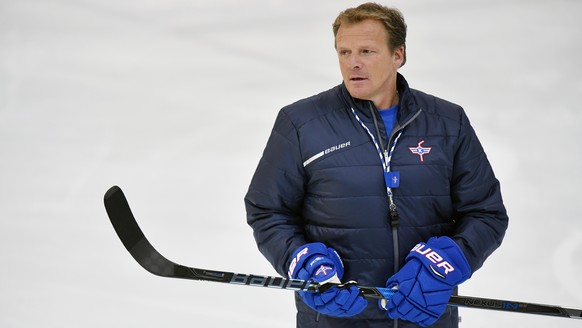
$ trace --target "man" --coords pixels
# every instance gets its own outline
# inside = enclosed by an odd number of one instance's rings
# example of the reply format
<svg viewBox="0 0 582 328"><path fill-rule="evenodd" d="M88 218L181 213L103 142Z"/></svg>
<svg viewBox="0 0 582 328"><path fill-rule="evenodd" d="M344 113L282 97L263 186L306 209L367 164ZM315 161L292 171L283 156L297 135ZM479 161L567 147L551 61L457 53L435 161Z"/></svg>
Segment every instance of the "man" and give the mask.
<svg viewBox="0 0 582 328"><path fill-rule="evenodd" d="M406 80L397 71L406 61L406 24L398 10L371 3L367 3L341 12L332 25L343 83L329 90L287 106L280 111L246 196L247 221L253 229L259 249L281 275L323 283L356 281L360 284L393 288L398 292L387 302L367 302L353 285L339 289L335 287L321 293L296 293L297 327L458 327L457 309L446 306L449 296L481 266L487 257L501 244L508 222L498 182L462 107L410 88Z"/></svg>

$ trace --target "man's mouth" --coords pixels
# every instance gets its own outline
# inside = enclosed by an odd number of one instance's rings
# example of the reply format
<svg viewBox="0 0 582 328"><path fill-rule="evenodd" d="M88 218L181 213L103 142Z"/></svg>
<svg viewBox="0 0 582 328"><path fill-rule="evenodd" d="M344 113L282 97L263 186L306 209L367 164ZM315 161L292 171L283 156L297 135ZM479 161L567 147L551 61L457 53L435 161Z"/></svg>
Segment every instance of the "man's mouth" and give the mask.
<svg viewBox="0 0 582 328"><path fill-rule="evenodd" d="M367 80L366 78L360 77L353 77L349 79L351 80L349 81L360 81Z"/></svg>

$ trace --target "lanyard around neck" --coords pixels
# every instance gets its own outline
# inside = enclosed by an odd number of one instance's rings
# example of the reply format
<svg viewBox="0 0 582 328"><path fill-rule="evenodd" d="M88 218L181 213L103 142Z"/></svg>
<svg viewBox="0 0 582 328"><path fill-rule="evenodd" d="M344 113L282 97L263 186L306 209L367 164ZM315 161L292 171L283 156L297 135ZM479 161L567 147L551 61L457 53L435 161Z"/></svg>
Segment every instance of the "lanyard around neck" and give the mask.
<svg viewBox="0 0 582 328"><path fill-rule="evenodd" d="M397 187L399 183L399 176L391 174L391 161L394 150L399 139L402 134L402 129L398 134L393 143L391 148L390 148L389 152L382 150L376 138L373 134L357 114L355 110L351 108L353 114L355 118L364 129L367 133L374 144L382 164L383 169L385 178L385 182L388 196L392 205L393 202L392 197L393 195L392 188ZM392 179L397 179L396 181Z"/></svg>

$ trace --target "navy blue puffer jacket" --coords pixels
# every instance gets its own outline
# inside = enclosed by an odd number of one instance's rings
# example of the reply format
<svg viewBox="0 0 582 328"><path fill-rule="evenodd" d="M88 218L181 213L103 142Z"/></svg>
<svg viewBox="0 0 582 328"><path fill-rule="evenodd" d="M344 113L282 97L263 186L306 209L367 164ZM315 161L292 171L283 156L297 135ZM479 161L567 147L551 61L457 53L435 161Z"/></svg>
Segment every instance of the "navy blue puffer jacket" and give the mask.
<svg viewBox="0 0 582 328"><path fill-rule="evenodd" d="M355 280L361 285L382 286L403 262L404 258L415 244L435 236L449 236L457 242L467 258L473 272L480 268L486 258L501 244L508 222L500 191L500 187L483 150L462 108L457 105L410 88L401 74L396 80L401 102L396 125L388 134L372 102L353 99L343 84L283 108L278 116L245 198L248 224L252 227L258 247L279 274L286 276L291 255L295 249L309 242L321 242L337 250L345 265L345 273L342 281ZM340 319L317 315L297 297L298 327L392 327L392 323L373 301L361 314L352 318ZM392 145L395 134L402 130L392 157L392 171L400 172L400 186L394 190L394 199L399 211L399 222L391 222L381 161L370 137L353 115L352 108L375 136L382 139L384 145ZM449 307L434 327L456 327L457 311ZM419 146L431 151L421 156L413 150ZM401 321L399 327L416 327Z"/></svg>

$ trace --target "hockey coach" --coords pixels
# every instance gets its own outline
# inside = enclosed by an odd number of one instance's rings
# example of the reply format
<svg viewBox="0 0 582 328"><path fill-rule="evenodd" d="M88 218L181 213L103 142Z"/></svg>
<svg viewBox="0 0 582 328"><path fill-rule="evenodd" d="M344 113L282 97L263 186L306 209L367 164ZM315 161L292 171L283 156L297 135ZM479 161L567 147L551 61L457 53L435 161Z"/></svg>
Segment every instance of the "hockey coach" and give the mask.
<svg viewBox="0 0 582 328"><path fill-rule="evenodd" d="M387 302L371 302L360 296L356 287L333 288L321 293L296 292L297 327L458 327L458 309L446 305L450 295L457 292L457 286L470 278L501 243L509 222L497 180L480 143L464 111L460 106L412 88L397 70L406 63L406 24L399 10L372 3L366 3L341 12L332 25L343 83L328 90L286 106L279 113L245 198L248 223L252 228L259 249L280 275L319 282L356 282L361 285L394 287L398 292Z"/></svg>

